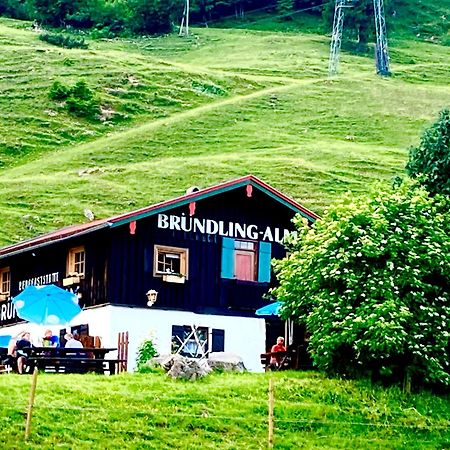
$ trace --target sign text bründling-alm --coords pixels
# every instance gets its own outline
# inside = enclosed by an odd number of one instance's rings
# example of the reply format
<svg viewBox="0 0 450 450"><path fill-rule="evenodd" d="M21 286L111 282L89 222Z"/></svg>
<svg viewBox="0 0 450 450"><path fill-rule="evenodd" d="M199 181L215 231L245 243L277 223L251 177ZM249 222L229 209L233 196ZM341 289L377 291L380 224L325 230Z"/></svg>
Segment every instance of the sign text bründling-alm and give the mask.
<svg viewBox="0 0 450 450"><path fill-rule="evenodd" d="M180 216L174 215L158 214L158 228L189 232L197 232L203 234L216 234L227 237L240 239L259 240L273 242L281 242L284 237L291 232L287 229L273 228L268 226L260 230L256 224L249 224L234 222L218 221L211 219L205 219L188 217L183 214Z"/></svg>

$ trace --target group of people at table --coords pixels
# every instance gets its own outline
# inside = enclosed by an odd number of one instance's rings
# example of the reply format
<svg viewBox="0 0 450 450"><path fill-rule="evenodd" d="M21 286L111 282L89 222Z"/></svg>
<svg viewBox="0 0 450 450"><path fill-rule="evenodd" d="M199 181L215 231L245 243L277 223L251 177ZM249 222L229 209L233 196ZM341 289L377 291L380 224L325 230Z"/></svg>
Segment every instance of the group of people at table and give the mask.
<svg viewBox="0 0 450 450"><path fill-rule="evenodd" d="M16 336L11 338L8 346L6 363L12 367L17 368L17 372L22 375L25 371L28 354L24 349L33 347L31 340L31 334L27 331L22 331ZM42 347L60 347L60 341L58 337L54 335L50 329L47 329L40 341ZM83 348L83 345L78 334L66 333L64 337L65 343L64 348Z"/></svg>

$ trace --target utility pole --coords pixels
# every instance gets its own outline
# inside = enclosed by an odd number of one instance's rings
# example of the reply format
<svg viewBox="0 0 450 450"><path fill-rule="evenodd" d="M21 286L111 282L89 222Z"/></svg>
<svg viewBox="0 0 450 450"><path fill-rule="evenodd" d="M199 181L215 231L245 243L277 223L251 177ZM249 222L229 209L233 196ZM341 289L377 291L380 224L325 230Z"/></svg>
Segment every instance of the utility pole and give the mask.
<svg viewBox="0 0 450 450"><path fill-rule="evenodd" d="M189 34L189 10L190 6L189 4L189 0L185 0L185 3L183 15L180 27L179 34L181 36L188 36Z"/></svg>
<svg viewBox="0 0 450 450"><path fill-rule="evenodd" d="M376 65L376 69L378 74L384 76L390 76L388 51L386 25L384 11L384 7L383 0L373 0L374 12L376 35L375 61Z"/></svg>
<svg viewBox="0 0 450 450"><path fill-rule="evenodd" d="M339 60L341 45L343 29L344 17L344 8L351 7L352 0L335 0L335 7L333 23L332 40L331 38L330 52L328 72L328 76L331 77L338 73L339 64Z"/></svg>

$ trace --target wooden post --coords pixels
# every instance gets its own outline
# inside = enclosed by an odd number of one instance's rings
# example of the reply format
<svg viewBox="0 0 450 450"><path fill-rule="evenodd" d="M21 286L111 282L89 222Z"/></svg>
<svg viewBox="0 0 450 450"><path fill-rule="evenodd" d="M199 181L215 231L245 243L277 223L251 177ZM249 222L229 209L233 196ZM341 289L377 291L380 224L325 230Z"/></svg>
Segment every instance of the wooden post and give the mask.
<svg viewBox="0 0 450 450"><path fill-rule="evenodd" d="M28 440L30 432L31 424L32 411L34 402L35 395L37 382L38 368L36 367L35 366L32 378L32 383L31 387L28 407L27 414L26 423L25 436L25 440Z"/></svg>
<svg viewBox="0 0 450 450"><path fill-rule="evenodd" d="M273 438L274 422L273 418L274 406L273 382L273 381L272 377L270 377L269 382L269 405L268 410L269 414L268 421L268 448L271 449L273 448Z"/></svg>

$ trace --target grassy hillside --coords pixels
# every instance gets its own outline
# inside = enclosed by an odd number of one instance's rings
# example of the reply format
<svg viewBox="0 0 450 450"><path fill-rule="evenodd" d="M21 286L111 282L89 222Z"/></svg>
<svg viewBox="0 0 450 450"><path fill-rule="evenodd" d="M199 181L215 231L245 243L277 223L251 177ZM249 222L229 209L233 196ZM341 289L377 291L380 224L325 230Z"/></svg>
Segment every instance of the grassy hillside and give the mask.
<svg viewBox="0 0 450 450"><path fill-rule="evenodd" d="M25 419L31 376L0 375L0 414L1 438L4 449L47 449L54 448L87 450L108 449L267 449L268 424L268 374L216 374L196 382L173 381L160 374L128 374L109 377L97 375L67 375L39 374L29 444L23 444ZM287 372L274 374L274 449L398 449L413 450L444 449L450 446L450 404L449 399L424 393L405 396L396 388L382 389L348 381L328 380L315 373Z"/></svg>
<svg viewBox="0 0 450 450"><path fill-rule="evenodd" d="M391 44L392 78L386 79L375 76L372 58L345 54L341 57L341 76L331 81L327 79L328 38L320 35L269 31L219 29L195 29L189 39L172 36L150 39L89 41L89 50L63 49L41 42L27 24L1 19L0 24L0 127L0 246L61 226L85 221L82 210L89 207L98 218L126 211L181 194L191 185L206 186L251 172L319 213L343 191L364 192L373 180L387 180L403 171L409 145L417 143L425 126L435 119L439 110L450 103L448 72L450 48L431 43L396 39ZM95 123L71 116L61 105L47 98L50 87L55 79L69 85L84 79L100 98L105 112L103 120Z"/></svg>

